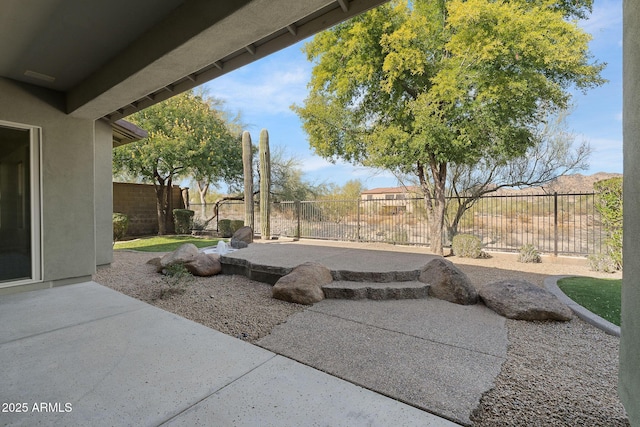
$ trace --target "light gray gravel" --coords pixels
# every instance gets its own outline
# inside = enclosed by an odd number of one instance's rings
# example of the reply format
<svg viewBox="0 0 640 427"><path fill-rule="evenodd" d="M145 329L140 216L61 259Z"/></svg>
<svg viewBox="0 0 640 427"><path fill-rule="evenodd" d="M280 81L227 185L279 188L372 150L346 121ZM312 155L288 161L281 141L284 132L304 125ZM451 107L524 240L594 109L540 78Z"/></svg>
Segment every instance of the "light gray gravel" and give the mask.
<svg viewBox="0 0 640 427"><path fill-rule="evenodd" d="M285 302L271 298L271 285L250 280L243 276L220 275L206 278L202 277L191 277L181 284L174 285L170 280L157 273L154 266L146 264L148 260L163 254L126 251L114 251L114 263L107 267L100 267L94 277L95 281L108 287L224 333L253 343L269 333L278 324L283 322L292 314L304 310L305 306ZM184 289L184 293L175 292L180 288ZM162 296L163 292L168 295Z"/></svg>
<svg viewBox="0 0 640 427"><path fill-rule="evenodd" d="M629 425L617 395L618 357L619 338L613 337L574 317L570 323L507 321L509 344L507 357L493 389L483 395L480 404L471 417L475 426L623 426ZM99 269L93 279L99 283L230 335L253 342L270 333L271 329L305 307L271 299L271 285L251 281L241 276L217 276L210 278L193 278L183 294L169 294L160 299L162 291L172 287L145 262L158 254L117 251L112 266ZM490 282L516 277L541 285L548 275L579 275L602 276L589 271L582 263L563 263L547 259L541 264L523 264L515 262L515 256L493 253L490 259L476 260L449 258L463 270L478 287Z"/></svg>

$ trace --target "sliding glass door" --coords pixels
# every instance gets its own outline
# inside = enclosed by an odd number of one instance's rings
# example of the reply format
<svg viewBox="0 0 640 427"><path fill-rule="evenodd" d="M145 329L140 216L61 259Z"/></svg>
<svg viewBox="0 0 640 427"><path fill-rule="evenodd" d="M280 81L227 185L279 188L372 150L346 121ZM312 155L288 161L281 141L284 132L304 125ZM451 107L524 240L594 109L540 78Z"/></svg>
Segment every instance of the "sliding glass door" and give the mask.
<svg viewBox="0 0 640 427"><path fill-rule="evenodd" d="M17 282L32 282L40 279L40 223L39 174L39 128L9 123L0 121L0 285Z"/></svg>

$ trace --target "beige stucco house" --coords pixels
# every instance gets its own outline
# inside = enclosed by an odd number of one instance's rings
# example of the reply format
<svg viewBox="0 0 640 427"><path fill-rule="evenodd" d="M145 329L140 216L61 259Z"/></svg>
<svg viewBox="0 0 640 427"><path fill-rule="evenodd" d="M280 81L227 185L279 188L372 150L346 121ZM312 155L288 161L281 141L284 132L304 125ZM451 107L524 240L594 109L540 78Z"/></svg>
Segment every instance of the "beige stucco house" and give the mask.
<svg viewBox="0 0 640 427"><path fill-rule="evenodd" d="M96 0L41 0L34 2L3 0L0 7L0 216L0 293L49 287L89 280L97 265L111 262L111 165L114 136L113 123L130 114L278 50L385 1L381 0ZM624 0L624 126L625 190L625 256L620 393L633 425L640 425L640 262L640 173L640 2Z"/></svg>
<svg viewBox="0 0 640 427"><path fill-rule="evenodd" d="M365 203L374 203L379 206L382 214L392 215L412 212L415 205L415 199L420 197L420 192L419 188L411 186L401 186L399 187L381 187L363 191L361 194L361 201Z"/></svg>

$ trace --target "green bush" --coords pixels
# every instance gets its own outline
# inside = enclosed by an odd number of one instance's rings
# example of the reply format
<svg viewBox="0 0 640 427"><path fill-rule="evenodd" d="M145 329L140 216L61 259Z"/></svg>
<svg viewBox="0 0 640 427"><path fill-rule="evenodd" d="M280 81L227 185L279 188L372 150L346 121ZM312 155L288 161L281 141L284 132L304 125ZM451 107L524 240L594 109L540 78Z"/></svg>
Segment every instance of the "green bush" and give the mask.
<svg viewBox="0 0 640 427"><path fill-rule="evenodd" d="M233 234L231 226L231 220L229 219L223 219L218 221L218 227L219 235L222 237L231 237Z"/></svg>
<svg viewBox="0 0 640 427"><path fill-rule="evenodd" d="M620 269L617 264L615 260L608 254L599 254L595 255L588 255L588 261L590 270L600 272L612 273Z"/></svg>
<svg viewBox="0 0 640 427"><path fill-rule="evenodd" d="M231 220L230 224L231 234L232 235L238 230L243 227L244 227L244 221L242 220Z"/></svg>
<svg viewBox="0 0 640 427"><path fill-rule="evenodd" d="M526 244L520 248L518 258L518 262L527 263L538 263L542 262L540 254L534 245L530 244Z"/></svg>
<svg viewBox="0 0 640 427"><path fill-rule="evenodd" d="M481 240L476 236L468 234L458 234L453 237L451 246L454 254L459 257L472 258L482 258L484 255L482 248Z"/></svg>
<svg viewBox="0 0 640 427"><path fill-rule="evenodd" d="M175 229L176 234L190 234L192 226L192 220L194 215L194 211L185 209L174 209L173 214Z"/></svg>
<svg viewBox="0 0 640 427"><path fill-rule="evenodd" d="M602 223L607 234L606 245L607 243L607 254L611 259L614 264L616 270L622 269L623 263L622 257L623 219L623 200L622 196L623 186L623 182L622 178L612 178L594 183L594 189L598 195L596 199L596 209L600 215Z"/></svg>
<svg viewBox="0 0 640 427"><path fill-rule="evenodd" d="M129 219L127 215L122 213L113 213L112 217L113 229L113 243L114 243L120 240L125 236L127 232Z"/></svg>

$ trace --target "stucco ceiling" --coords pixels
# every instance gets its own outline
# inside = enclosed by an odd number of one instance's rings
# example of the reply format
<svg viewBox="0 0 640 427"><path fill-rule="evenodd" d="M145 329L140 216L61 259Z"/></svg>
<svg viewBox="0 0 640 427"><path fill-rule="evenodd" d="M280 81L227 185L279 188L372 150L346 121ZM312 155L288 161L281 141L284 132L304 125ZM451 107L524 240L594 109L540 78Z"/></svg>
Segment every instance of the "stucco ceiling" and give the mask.
<svg viewBox="0 0 640 427"><path fill-rule="evenodd" d="M66 95L67 112L77 117L97 119L104 116L113 121L265 56L387 0L139 0L2 0L0 20L0 76L62 92Z"/></svg>

